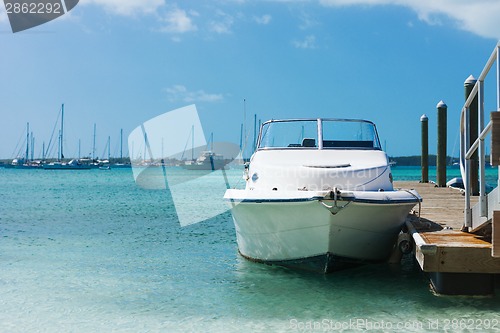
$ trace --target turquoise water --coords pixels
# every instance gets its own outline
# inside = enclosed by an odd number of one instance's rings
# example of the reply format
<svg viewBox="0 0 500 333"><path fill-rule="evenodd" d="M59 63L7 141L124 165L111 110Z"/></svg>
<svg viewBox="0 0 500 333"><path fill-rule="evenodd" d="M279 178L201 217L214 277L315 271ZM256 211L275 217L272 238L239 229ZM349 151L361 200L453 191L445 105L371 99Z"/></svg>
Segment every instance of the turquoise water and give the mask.
<svg viewBox="0 0 500 333"><path fill-rule="evenodd" d="M421 178L421 167L405 166L398 166L391 169L395 180L402 180L419 181ZM496 187L497 182L498 168L494 167L485 167L485 178L487 184ZM460 171L459 167L448 167L446 174L447 175L446 179L449 180L456 177L461 177ZM430 181L436 181L436 167L429 167L429 172L428 176Z"/></svg>
<svg viewBox="0 0 500 333"><path fill-rule="evenodd" d="M338 331L409 332L500 331L500 297L454 297L433 295L426 278L410 256L405 256L401 265L368 265L323 276L249 262L238 256L233 223L228 211L202 223L180 227L171 199L166 191L145 190L135 185L131 169L71 171L0 169L0 332L334 332ZM396 167L393 171L396 180L419 180L420 168ZM215 194L198 200L220 200L220 196Z"/></svg>

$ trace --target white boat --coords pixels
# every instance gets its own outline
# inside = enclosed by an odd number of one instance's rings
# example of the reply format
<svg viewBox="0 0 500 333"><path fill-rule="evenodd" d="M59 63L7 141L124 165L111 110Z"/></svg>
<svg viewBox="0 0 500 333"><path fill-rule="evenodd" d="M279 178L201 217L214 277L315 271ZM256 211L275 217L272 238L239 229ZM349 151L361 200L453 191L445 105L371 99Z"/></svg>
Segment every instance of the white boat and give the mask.
<svg viewBox="0 0 500 333"><path fill-rule="evenodd" d="M209 170L213 171L218 170L224 168L229 168L229 166L225 166L230 162L224 159L223 155L215 153L214 148L213 134L212 132L210 140L206 145L207 149L206 151L202 151L200 155L196 160L192 158L192 160L186 161L180 166L183 168L189 170ZM194 154L194 144L191 150L192 154ZM210 143L212 148L208 150ZM191 132L194 133L194 127ZM191 142L194 142L193 138Z"/></svg>
<svg viewBox="0 0 500 333"><path fill-rule="evenodd" d="M91 168L92 167L88 164L83 163L79 160L77 159L73 159L68 162L54 162L43 164L43 169L50 170L90 170Z"/></svg>
<svg viewBox="0 0 500 333"><path fill-rule="evenodd" d="M255 261L305 269L327 273L354 264L384 261L390 256L407 214L422 199L415 190L394 190L391 171L387 155L382 151L375 125L371 122L363 120L329 119L293 119L289 120L272 120L262 124L256 151L251 158L244 175L246 182L245 189L228 189L224 197L230 206L235 226L239 252L243 257Z"/></svg>
<svg viewBox="0 0 500 333"><path fill-rule="evenodd" d="M186 161L181 167L188 170L212 170L212 171L221 169L228 163L224 159L222 155L215 153L211 151L203 151L197 159L193 161Z"/></svg>
<svg viewBox="0 0 500 333"><path fill-rule="evenodd" d="M446 186L449 187L461 189L464 189L464 185L463 180L461 177L457 177L453 178L446 183Z"/></svg>

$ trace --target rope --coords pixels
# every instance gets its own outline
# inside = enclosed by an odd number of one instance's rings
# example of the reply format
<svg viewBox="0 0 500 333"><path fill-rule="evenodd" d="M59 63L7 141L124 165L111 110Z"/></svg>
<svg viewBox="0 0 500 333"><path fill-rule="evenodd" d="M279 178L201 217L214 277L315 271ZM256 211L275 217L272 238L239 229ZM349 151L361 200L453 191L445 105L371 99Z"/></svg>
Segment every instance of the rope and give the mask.
<svg viewBox="0 0 500 333"><path fill-rule="evenodd" d="M418 221L421 222L421 206L422 200L410 190L406 189L400 189L408 193L418 200L418 206L419 204L418 213Z"/></svg>

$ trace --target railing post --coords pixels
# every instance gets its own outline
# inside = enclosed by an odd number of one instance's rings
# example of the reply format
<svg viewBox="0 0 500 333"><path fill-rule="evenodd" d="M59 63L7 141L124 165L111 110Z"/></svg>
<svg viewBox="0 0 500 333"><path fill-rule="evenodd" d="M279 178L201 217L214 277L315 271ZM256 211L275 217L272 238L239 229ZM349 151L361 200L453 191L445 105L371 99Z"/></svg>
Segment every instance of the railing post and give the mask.
<svg viewBox="0 0 500 333"><path fill-rule="evenodd" d="M470 169L471 161L465 157L466 153L470 146L470 121L469 123L470 115L470 110L468 106L465 110L463 124L464 122L464 144L464 151L463 155L464 161L464 177L463 181L464 185L465 204L464 215L465 219L464 224L464 231L468 231L468 228L472 227L472 221L471 202L470 198L471 194L470 185L471 187L470 174Z"/></svg>
<svg viewBox="0 0 500 333"><path fill-rule="evenodd" d="M479 161L479 189L480 215L486 218L488 213L487 206L487 202L485 180L485 143L483 137L480 141L478 149ZM480 79L478 87L478 133L482 133L484 129L484 81Z"/></svg>
<svg viewBox="0 0 500 333"><path fill-rule="evenodd" d="M500 111L500 43L499 41L496 47L496 56L497 82L497 111Z"/></svg>
<svg viewBox="0 0 500 333"><path fill-rule="evenodd" d="M467 121L469 122L469 142L465 149L468 150L473 142L475 142L478 137L478 109L477 94L473 100L469 108L469 116ZM470 160L469 176L470 178L470 191L471 195L479 195L478 166L478 154L476 151L472 156ZM468 98L477 81L471 74L464 83L465 93L465 101Z"/></svg>
<svg viewBox="0 0 500 333"><path fill-rule="evenodd" d="M428 117L424 114L420 117L421 125L421 183L428 183Z"/></svg>
<svg viewBox="0 0 500 333"><path fill-rule="evenodd" d="M446 163L447 137L447 105L441 100L437 105L437 125L438 129L437 142L437 150L436 181L438 187L446 187Z"/></svg>

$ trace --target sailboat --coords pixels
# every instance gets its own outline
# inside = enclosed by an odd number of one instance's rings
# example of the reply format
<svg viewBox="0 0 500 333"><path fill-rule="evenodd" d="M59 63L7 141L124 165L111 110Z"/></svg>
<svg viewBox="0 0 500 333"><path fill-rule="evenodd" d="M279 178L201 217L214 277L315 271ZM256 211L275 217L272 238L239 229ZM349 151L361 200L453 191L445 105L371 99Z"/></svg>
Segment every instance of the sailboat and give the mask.
<svg viewBox="0 0 500 333"><path fill-rule="evenodd" d="M108 136L107 144L106 147L108 152L107 153L107 159L105 160L100 160L98 164L99 171L100 170L109 170L111 169L110 162L110 136Z"/></svg>
<svg viewBox="0 0 500 333"><path fill-rule="evenodd" d="M194 159L187 161L183 164L181 164L181 167L188 170L213 170L211 171L222 169L228 163L224 160L223 156L214 152L213 143L213 133L211 133L211 137L210 142L211 146L210 150L206 150L201 152L200 156L196 160ZM194 147L192 147L192 153L194 153ZM194 136L194 129L192 129L193 133L192 135ZM209 145L207 142L207 149Z"/></svg>
<svg viewBox="0 0 500 333"><path fill-rule="evenodd" d="M72 159L68 162L63 162L64 157L63 148L64 121L64 104L62 104L61 111L61 124L59 132L58 141L59 139L58 146L58 160L55 162L47 163L43 164L43 169L50 170L84 170L91 169L91 166L89 164L83 163L78 159Z"/></svg>
<svg viewBox="0 0 500 333"><path fill-rule="evenodd" d="M31 132L31 137L30 134L29 123L27 123L26 136L26 148L24 157L19 156L16 158L14 158L10 164L5 164L4 166L5 168L26 169L34 169L42 167L41 161L34 161L34 141L33 132ZM30 157L30 142L31 144L31 160Z"/></svg>

